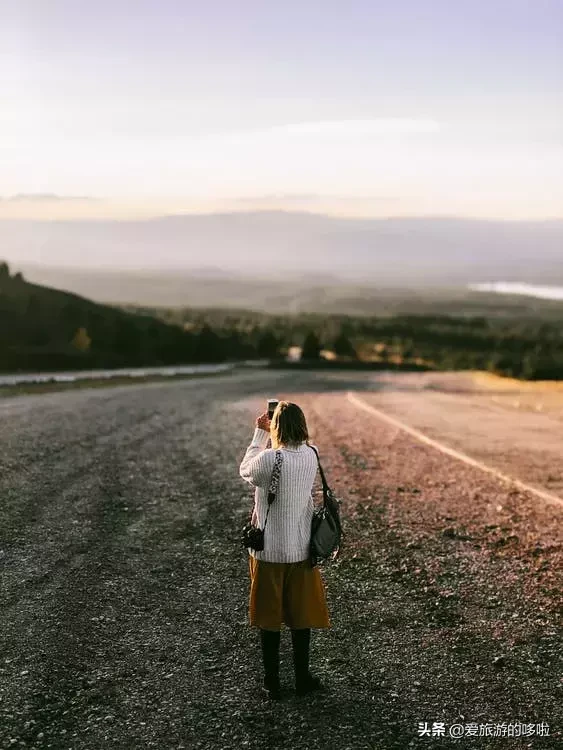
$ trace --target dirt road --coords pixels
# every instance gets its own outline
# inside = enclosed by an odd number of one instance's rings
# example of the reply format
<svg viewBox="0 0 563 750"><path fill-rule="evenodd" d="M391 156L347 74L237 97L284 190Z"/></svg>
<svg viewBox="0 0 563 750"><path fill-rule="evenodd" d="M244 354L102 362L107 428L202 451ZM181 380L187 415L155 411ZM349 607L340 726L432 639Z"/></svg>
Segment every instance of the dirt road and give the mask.
<svg viewBox="0 0 563 750"><path fill-rule="evenodd" d="M442 452L351 402L348 394L437 440L556 496L562 494L560 423L556 417L502 406L481 406L491 395L468 393L462 376L429 385L418 376L291 372L283 370L221 375L214 378L23 397L0 402L0 747L92 749L112 748L315 748L363 750L461 746L465 748L556 748L561 742L561 530L562 504L547 501ZM257 635L247 624L247 554L239 545L238 530L250 513L252 489L239 478L237 469L266 396L296 400L304 409L331 484L340 497L347 536L340 562L323 570L333 628L313 633L312 663L330 690L309 699L290 696L276 706L265 705L258 692L261 666ZM289 688L293 677L288 632L282 635L282 679ZM447 737L451 725L462 726L466 736L458 741ZM513 736L517 722L527 724L527 736Z"/></svg>

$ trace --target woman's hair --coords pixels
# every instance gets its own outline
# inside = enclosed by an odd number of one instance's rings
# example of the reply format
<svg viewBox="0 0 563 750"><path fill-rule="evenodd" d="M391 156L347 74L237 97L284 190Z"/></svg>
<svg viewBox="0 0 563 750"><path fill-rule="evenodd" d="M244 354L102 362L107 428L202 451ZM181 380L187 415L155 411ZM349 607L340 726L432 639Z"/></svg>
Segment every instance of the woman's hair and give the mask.
<svg viewBox="0 0 563 750"><path fill-rule="evenodd" d="M300 407L295 403L284 401L280 401L276 407L272 417L270 430L272 446L275 450L282 444L287 445L298 445L304 441L308 441L309 437L305 416Z"/></svg>

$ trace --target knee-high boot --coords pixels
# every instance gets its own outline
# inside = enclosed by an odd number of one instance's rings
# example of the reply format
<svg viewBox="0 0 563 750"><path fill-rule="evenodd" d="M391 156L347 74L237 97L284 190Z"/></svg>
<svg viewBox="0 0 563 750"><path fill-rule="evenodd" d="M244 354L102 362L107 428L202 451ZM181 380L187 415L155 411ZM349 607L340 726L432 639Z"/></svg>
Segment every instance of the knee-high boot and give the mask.
<svg viewBox="0 0 563 750"><path fill-rule="evenodd" d="M263 690L272 699L279 700L281 696L281 691L279 677L279 654L281 631L275 631L267 630L260 628L260 635L262 655L264 671Z"/></svg>
<svg viewBox="0 0 563 750"><path fill-rule="evenodd" d="M309 670L310 644L311 632L310 627L305 629L292 629L291 632L293 652L293 657L295 673L295 686L297 695L303 695L310 692L324 688L319 678L312 676Z"/></svg>

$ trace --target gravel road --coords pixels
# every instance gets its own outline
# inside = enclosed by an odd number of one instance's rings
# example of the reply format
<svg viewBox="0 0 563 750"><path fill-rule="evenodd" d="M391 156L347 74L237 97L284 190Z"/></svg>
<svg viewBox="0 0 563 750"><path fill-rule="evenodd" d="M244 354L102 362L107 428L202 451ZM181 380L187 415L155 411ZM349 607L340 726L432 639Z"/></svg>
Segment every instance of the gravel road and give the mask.
<svg viewBox="0 0 563 750"><path fill-rule="evenodd" d="M271 748L355 750L460 747L467 749L560 748L562 739L561 649L561 505L546 502L436 451L393 426L359 411L346 397L348 390L385 411L388 391L390 410L408 422L407 402L398 398L389 375L258 370L191 380L21 397L0 401L0 747L84 750L199 748L223 750ZM239 478L238 467L267 396L296 400L304 409L328 477L342 503L346 542L340 561L323 569L333 628L313 632L312 666L328 685L327 693L268 704L259 695L261 665L257 634L247 623L248 563L237 534L252 508L252 489ZM464 725L465 737L418 736L419 722L434 723ZM496 411L489 424L501 424L508 454L519 415L507 410L504 419ZM289 632L283 631L281 678L290 689L292 674ZM514 462L503 461L502 471L526 472L520 435ZM509 736L517 721L535 726L527 737ZM500 456L498 436L490 434L493 458ZM432 411L424 404L424 424L428 427ZM540 724L549 725L548 736L537 736ZM478 731L502 733L506 736L473 736ZM410 394L411 415L420 402Z"/></svg>

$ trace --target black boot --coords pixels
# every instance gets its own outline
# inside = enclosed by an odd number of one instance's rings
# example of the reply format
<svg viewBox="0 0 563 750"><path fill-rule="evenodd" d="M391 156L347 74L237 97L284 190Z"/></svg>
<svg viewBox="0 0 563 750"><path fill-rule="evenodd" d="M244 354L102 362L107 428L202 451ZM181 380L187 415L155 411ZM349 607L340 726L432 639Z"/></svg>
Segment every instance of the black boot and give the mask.
<svg viewBox="0 0 563 750"><path fill-rule="evenodd" d="M279 678L279 652L281 631L272 631L260 628L260 634L262 654L264 670L263 691L270 699L279 700L281 697L281 690Z"/></svg>
<svg viewBox="0 0 563 750"><path fill-rule="evenodd" d="M309 662L310 646L311 628L303 629L291 630L295 676L295 686L297 695L304 695L312 691L325 689L318 677L313 677L309 671Z"/></svg>

